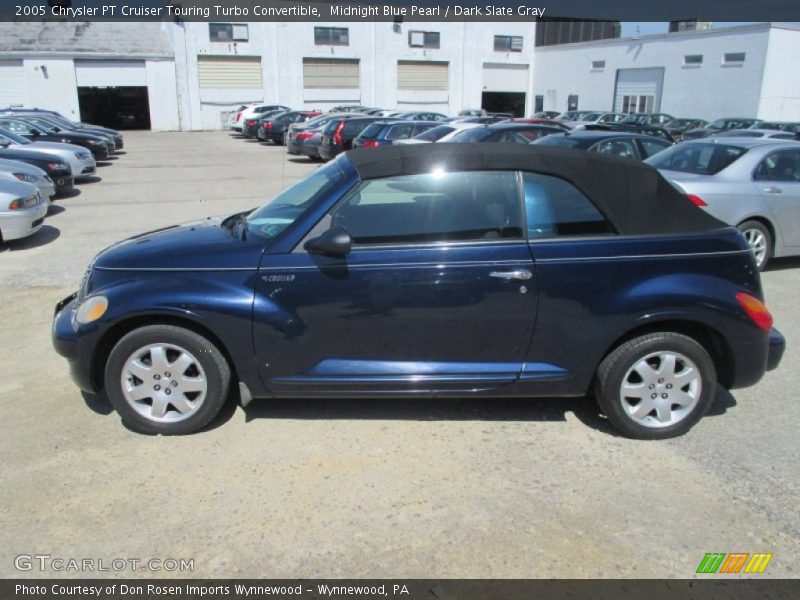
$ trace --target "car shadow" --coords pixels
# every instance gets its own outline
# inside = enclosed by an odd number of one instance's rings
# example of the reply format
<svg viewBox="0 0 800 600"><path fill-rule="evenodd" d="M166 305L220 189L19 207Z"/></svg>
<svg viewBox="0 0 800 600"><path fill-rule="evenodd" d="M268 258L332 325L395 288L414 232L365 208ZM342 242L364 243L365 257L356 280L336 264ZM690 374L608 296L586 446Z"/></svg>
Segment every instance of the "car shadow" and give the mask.
<svg viewBox="0 0 800 600"><path fill-rule="evenodd" d="M800 267L800 257L792 257L772 258L765 269L766 272L793 269Z"/></svg>
<svg viewBox="0 0 800 600"><path fill-rule="evenodd" d="M92 184L101 182L103 178L96 176L87 176L89 177L84 177L76 180L76 184L82 185L87 184Z"/></svg>
<svg viewBox="0 0 800 600"><path fill-rule="evenodd" d="M115 150L115 156L123 156L127 154L127 152L123 150Z"/></svg>
<svg viewBox="0 0 800 600"><path fill-rule="evenodd" d="M63 213L67 209L62 206L54 204L50 204L48 207L47 217L51 217Z"/></svg>
<svg viewBox="0 0 800 600"><path fill-rule="evenodd" d="M58 228L45 224L34 234L22 239L9 241L0 246L0 250L7 250L11 252L36 248L47 245L60 237L60 231Z"/></svg>
<svg viewBox="0 0 800 600"><path fill-rule="evenodd" d="M76 187L74 187L68 191L64 192L57 193L54 197L54 199L61 200L66 199L70 199L81 195L81 190Z"/></svg>
<svg viewBox="0 0 800 600"><path fill-rule="evenodd" d="M107 167L113 165L113 162L109 159L104 159L104 160L96 162L96 167Z"/></svg>
<svg viewBox="0 0 800 600"><path fill-rule="evenodd" d="M320 162L321 159L318 159L306 156L301 157L289 157L287 160L290 162L300 164L306 164Z"/></svg>

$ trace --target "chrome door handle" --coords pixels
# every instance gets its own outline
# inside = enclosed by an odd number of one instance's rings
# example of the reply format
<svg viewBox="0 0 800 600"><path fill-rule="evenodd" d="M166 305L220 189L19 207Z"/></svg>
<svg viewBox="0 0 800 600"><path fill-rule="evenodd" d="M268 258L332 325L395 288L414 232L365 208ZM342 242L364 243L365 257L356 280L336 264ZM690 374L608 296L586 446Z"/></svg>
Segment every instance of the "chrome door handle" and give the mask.
<svg viewBox="0 0 800 600"><path fill-rule="evenodd" d="M525 281L531 279L533 275L530 271L522 269L521 270L505 271L493 271L488 275L493 278L505 280L516 280Z"/></svg>
<svg viewBox="0 0 800 600"><path fill-rule="evenodd" d="M764 193L775 194L780 194L783 192L782 188L781 188L773 186L772 187L768 187L763 189Z"/></svg>

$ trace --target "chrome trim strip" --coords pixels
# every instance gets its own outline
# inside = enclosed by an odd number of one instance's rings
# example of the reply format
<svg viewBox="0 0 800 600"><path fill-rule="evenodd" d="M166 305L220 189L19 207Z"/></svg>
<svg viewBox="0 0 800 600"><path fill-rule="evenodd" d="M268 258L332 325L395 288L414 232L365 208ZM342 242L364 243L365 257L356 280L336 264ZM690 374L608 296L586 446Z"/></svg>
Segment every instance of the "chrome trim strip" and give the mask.
<svg viewBox="0 0 800 600"><path fill-rule="evenodd" d="M506 261L458 261L454 262L442 261L432 262L374 263L354 264L340 263L328 265L304 265L277 267L261 267L261 271L320 270L327 268L347 268L351 269L370 268L385 268L389 267L402 268L436 268L456 266L461 267L502 266L533 265L533 260L508 260Z"/></svg>
<svg viewBox="0 0 800 600"><path fill-rule="evenodd" d="M739 255L751 253L751 249L743 249L741 250L687 253L658 254L646 255L627 255L607 256L585 257L553 258L539 258L535 259L535 263L554 263L573 262L596 261L632 260L639 259L656 259L679 258L690 258L729 255Z"/></svg>
<svg viewBox="0 0 800 600"><path fill-rule="evenodd" d="M258 267L246 268L228 268L224 267L216 268L205 267L171 268L158 268L136 267L129 268L109 267L94 267L94 269L102 271L117 271L140 272L144 271L151 272L216 272L239 271L258 271Z"/></svg>

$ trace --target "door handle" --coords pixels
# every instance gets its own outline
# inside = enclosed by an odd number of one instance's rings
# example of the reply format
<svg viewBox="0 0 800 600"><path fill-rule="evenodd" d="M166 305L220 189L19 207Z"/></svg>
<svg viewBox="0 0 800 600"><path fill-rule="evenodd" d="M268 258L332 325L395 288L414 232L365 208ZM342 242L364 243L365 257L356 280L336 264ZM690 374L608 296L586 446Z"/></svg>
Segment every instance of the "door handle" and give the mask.
<svg viewBox="0 0 800 600"><path fill-rule="evenodd" d="M773 186L762 189L765 193L774 194L780 194L783 192L782 188L776 187L777 186Z"/></svg>
<svg viewBox="0 0 800 600"><path fill-rule="evenodd" d="M493 271L488 275L493 278L505 280L514 280L525 281L531 279L533 275L530 270L520 269L521 270L505 271Z"/></svg>

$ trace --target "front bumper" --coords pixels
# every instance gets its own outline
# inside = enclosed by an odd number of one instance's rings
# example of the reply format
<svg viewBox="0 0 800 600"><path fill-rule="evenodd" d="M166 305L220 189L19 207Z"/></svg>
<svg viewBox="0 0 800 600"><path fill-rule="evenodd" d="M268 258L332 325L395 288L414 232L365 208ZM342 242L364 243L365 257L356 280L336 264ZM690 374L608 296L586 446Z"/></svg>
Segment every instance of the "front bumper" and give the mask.
<svg viewBox="0 0 800 600"><path fill-rule="evenodd" d="M47 199L43 199L39 204L30 208L24 210L10 211L0 213L0 230L3 240L7 241L25 238L37 232L42 226L46 214L48 210L48 203Z"/></svg>
<svg viewBox="0 0 800 600"><path fill-rule="evenodd" d="M780 363L785 350L785 338L777 329L773 328L770 332L769 339L769 349L766 369L769 371L776 369Z"/></svg>
<svg viewBox="0 0 800 600"><path fill-rule="evenodd" d="M74 186L74 182L71 171L70 173L63 172L50 172L49 174L55 185L56 193L58 194L70 191Z"/></svg>
<svg viewBox="0 0 800 600"><path fill-rule="evenodd" d="M69 366L71 378L80 389L88 392L95 393L99 391L93 380L91 372L91 350L94 346L93 335L78 337L78 333L73 323L73 316L77 306L77 293L74 293L58 303L55 308L52 335L53 346L58 354L67 359Z"/></svg>

